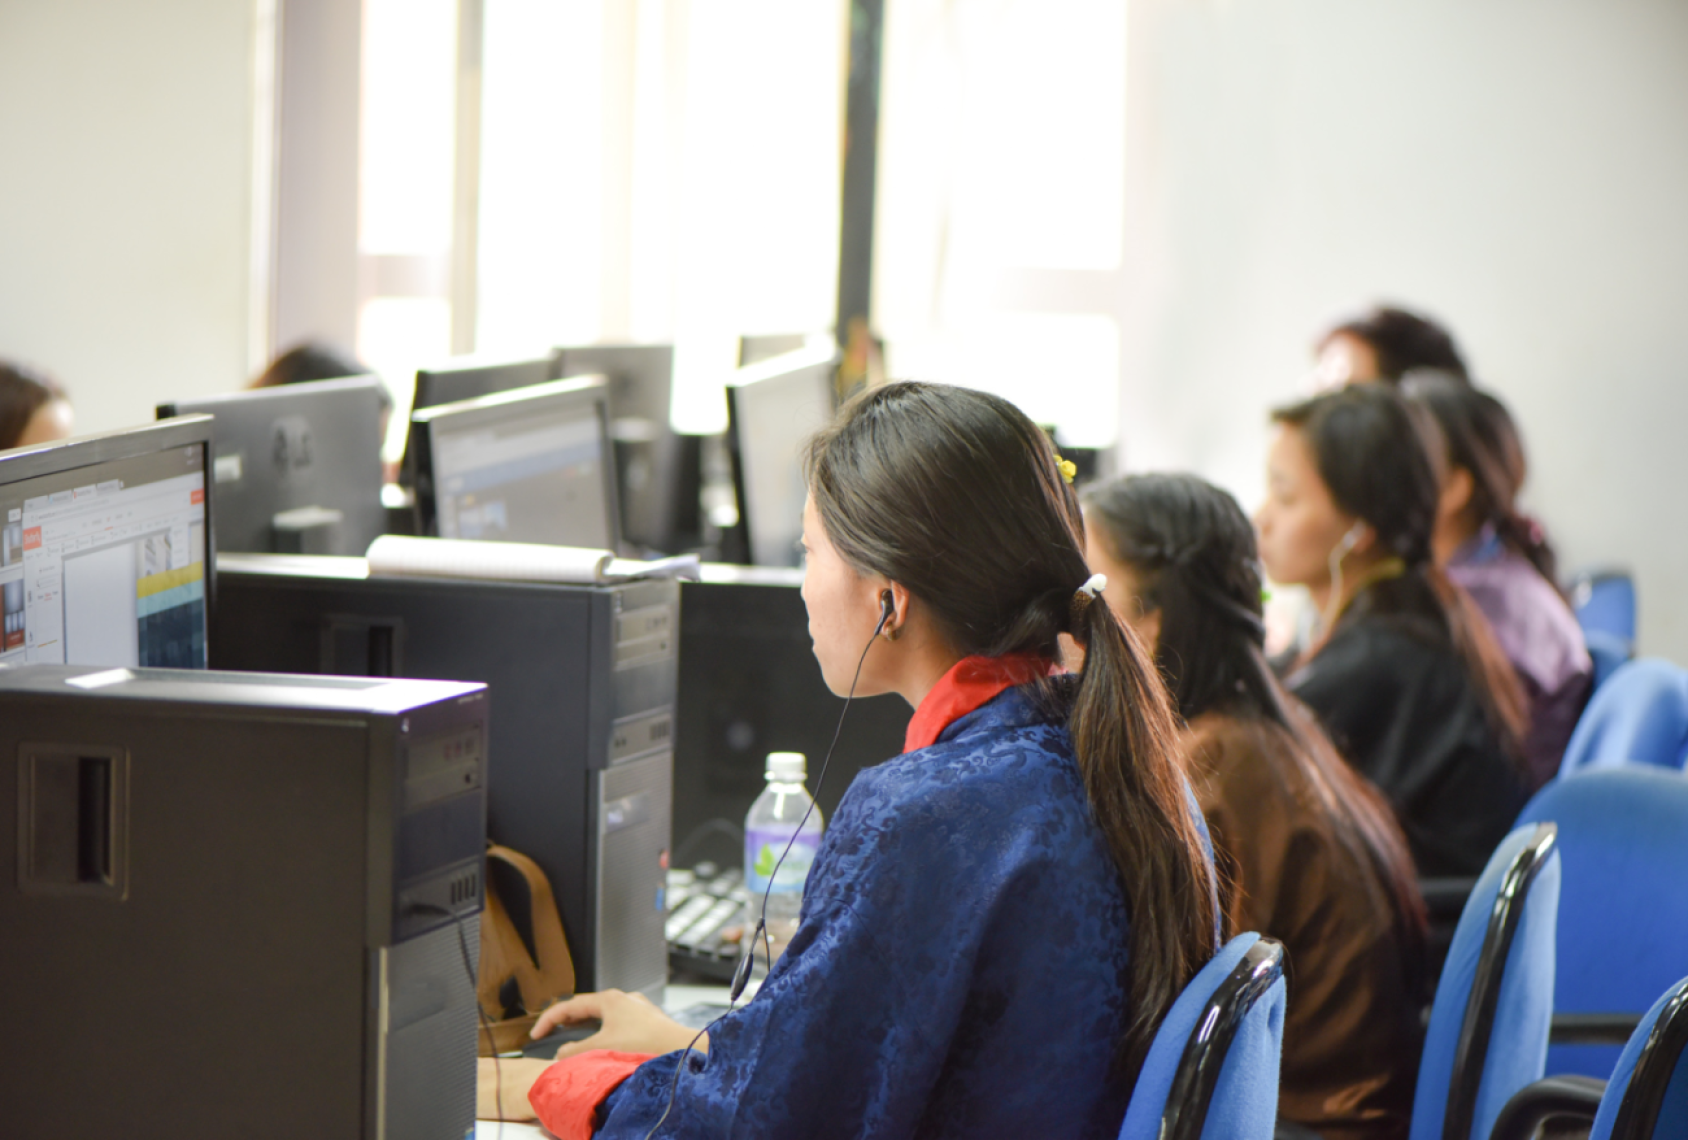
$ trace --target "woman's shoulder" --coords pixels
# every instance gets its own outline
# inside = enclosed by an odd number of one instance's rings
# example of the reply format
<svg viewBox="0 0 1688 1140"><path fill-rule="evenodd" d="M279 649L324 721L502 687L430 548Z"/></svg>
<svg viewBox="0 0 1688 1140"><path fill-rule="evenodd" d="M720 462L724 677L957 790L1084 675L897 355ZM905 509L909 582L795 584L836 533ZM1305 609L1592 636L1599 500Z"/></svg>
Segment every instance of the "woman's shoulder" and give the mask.
<svg viewBox="0 0 1688 1140"><path fill-rule="evenodd" d="M1181 742L1204 810L1221 801L1236 804L1250 816L1278 801L1302 801L1303 761L1294 738L1280 726L1262 716L1241 717L1224 712L1207 712L1189 721Z"/></svg>
<svg viewBox="0 0 1688 1140"><path fill-rule="evenodd" d="M953 828L977 835L989 830L1001 836L1019 824L1070 835L1092 830L1085 791L1067 727L1057 720L1019 714L1025 710L1011 710L1016 715L979 717L971 713L968 722L933 745L907 752L860 772L839 804L829 831L857 835L866 843L888 842L904 832L932 833Z"/></svg>
<svg viewBox="0 0 1688 1140"><path fill-rule="evenodd" d="M1544 689L1556 689L1568 678L1592 671L1582 632L1568 603L1555 587L1521 556L1509 551L1494 561L1450 568L1450 577L1469 594L1491 626L1497 641L1519 672Z"/></svg>
<svg viewBox="0 0 1688 1140"><path fill-rule="evenodd" d="M1034 786L1074 787L1081 792L1070 732L1063 723L1045 720L992 720L972 725L929 746L904 753L861 772L846 797L877 802L885 808L909 808L954 797L1002 799L1010 803Z"/></svg>
<svg viewBox="0 0 1688 1140"><path fill-rule="evenodd" d="M1291 689L1300 693L1309 677L1319 677L1347 689L1364 689L1368 683L1381 683L1391 687L1406 675L1442 672L1459 660L1443 626L1425 614L1393 612L1355 614L1341 622L1318 652L1288 679Z"/></svg>

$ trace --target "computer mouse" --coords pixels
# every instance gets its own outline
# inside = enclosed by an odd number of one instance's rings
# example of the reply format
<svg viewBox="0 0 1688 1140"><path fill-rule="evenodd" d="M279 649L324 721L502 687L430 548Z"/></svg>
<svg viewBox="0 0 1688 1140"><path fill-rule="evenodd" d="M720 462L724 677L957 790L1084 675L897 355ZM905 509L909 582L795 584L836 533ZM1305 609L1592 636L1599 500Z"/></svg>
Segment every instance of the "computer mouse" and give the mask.
<svg viewBox="0 0 1688 1140"><path fill-rule="evenodd" d="M549 1060L554 1059L562 1045L583 1040L598 1032L602 1023L594 1018L583 1021L560 1026L547 1036L527 1044L522 1051L525 1057Z"/></svg>

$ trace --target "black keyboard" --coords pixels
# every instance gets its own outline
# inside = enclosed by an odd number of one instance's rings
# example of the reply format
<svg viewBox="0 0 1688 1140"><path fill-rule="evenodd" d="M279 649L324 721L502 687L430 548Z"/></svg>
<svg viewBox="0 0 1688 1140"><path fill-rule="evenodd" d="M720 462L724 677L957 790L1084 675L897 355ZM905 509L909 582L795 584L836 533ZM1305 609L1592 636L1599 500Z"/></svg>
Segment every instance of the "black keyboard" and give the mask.
<svg viewBox="0 0 1688 1140"><path fill-rule="evenodd" d="M739 941L749 895L739 868L721 868L707 861L691 869L670 870L668 874L665 936L668 942L671 975L687 975L722 983L731 981L739 959Z"/></svg>

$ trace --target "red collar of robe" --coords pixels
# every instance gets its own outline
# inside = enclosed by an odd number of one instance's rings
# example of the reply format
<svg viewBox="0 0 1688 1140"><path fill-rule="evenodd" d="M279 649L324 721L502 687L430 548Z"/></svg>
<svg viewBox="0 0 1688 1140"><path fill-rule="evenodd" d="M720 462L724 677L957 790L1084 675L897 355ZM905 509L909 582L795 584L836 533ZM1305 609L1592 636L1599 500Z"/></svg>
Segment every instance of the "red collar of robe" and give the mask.
<svg viewBox="0 0 1688 1140"><path fill-rule="evenodd" d="M962 659L949 669L921 702L907 727L904 752L910 752L933 745L950 724L984 705L1007 689L1050 674L1054 671L1049 663L1031 654L1013 654L997 658L970 656Z"/></svg>

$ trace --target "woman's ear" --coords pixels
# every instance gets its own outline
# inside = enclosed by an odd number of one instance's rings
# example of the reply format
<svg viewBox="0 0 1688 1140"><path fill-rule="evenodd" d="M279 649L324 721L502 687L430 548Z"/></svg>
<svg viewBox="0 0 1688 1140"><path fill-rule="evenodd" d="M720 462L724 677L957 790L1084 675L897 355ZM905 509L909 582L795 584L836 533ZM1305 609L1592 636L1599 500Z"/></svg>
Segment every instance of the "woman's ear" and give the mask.
<svg viewBox="0 0 1688 1140"><path fill-rule="evenodd" d="M1475 487L1472 473L1464 467L1451 467L1443 483L1438 502L1438 518L1444 520L1453 520L1463 515L1471 504Z"/></svg>
<svg viewBox="0 0 1688 1140"><path fill-rule="evenodd" d="M879 610L878 618L880 633L887 640L896 640L908 620L911 596L908 590L899 583L885 579L879 579L877 595Z"/></svg>
<svg viewBox="0 0 1688 1140"><path fill-rule="evenodd" d="M1376 542L1376 530L1369 524L1357 518L1343 534L1332 551L1332 559L1338 561L1351 555L1366 556L1372 552Z"/></svg>

